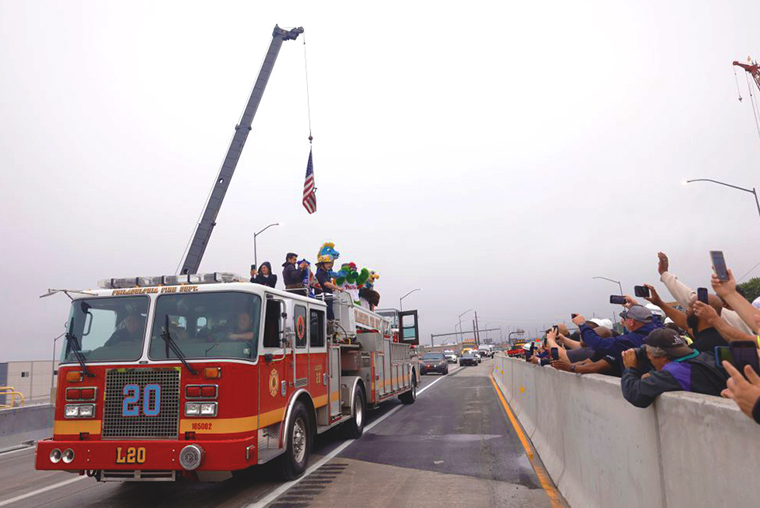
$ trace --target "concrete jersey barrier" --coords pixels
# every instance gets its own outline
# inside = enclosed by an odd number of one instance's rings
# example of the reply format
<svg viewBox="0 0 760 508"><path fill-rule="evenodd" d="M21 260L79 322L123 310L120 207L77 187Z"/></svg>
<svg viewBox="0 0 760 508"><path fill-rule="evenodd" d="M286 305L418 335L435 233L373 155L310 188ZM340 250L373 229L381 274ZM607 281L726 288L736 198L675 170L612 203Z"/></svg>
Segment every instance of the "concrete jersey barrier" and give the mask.
<svg viewBox="0 0 760 508"><path fill-rule="evenodd" d="M41 405L29 406L0 410L0 449L11 447L31 440L35 441L47 438L52 436L54 416L54 406L50 403Z"/></svg>
<svg viewBox="0 0 760 508"><path fill-rule="evenodd" d="M741 507L760 506L760 427L740 412L732 401L706 395L678 392L663 394L649 409L636 408L623 398L619 378L599 375L583 375L564 372L499 355L495 358L493 375L560 492L572 508L642 507L656 508Z"/></svg>

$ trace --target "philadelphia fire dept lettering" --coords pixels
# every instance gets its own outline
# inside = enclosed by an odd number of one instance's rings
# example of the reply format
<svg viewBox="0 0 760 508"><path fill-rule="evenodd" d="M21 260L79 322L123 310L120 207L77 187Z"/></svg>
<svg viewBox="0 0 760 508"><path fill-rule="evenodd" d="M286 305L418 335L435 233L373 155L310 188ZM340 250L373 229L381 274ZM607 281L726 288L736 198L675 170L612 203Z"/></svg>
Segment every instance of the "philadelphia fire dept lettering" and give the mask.
<svg viewBox="0 0 760 508"><path fill-rule="evenodd" d="M122 408L122 416L127 417L135 417L140 415L140 387L135 384L129 384L124 386L123 392L124 396ZM142 401L142 409L143 415L150 417L158 416L160 409L160 385L154 384L149 384L144 387Z"/></svg>

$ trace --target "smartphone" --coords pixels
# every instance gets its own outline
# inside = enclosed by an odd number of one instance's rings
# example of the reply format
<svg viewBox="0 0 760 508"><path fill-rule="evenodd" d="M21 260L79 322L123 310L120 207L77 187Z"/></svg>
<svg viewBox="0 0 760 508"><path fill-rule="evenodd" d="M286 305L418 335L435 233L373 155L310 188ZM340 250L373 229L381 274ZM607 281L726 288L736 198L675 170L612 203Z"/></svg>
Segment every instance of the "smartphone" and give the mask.
<svg viewBox="0 0 760 508"><path fill-rule="evenodd" d="M554 347L552 347L551 350L551 356L552 360L559 360L559 355L558 348Z"/></svg>
<svg viewBox="0 0 760 508"><path fill-rule="evenodd" d="M627 302L625 296L619 295L611 295L610 298L610 304L614 304L623 305Z"/></svg>
<svg viewBox="0 0 760 508"><path fill-rule="evenodd" d="M527 351L525 355L526 361L530 359L534 353L535 347L534 343L531 343L530 349Z"/></svg>
<svg viewBox="0 0 760 508"><path fill-rule="evenodd" d="M634 288L635 296L640 297L649 298L650 296L650 291L648 287L642 286L634 286Z"/></svg>
<svg viewBox="0 0 760 508"><path fill-rule="evenodd" d="M743 375L745 365L750 365L756 373L760 374L760 362L758 358L758 349L755 341L732 341L729 345L729 349L731 352L734 360L733 364Z"/></svg>
<svg viewBox="0 0 760 508"><path fill-rule="evenodd" d="M708 303L708 292L707 288L698 288L697 291L697 297L698 301L699 301L706 304Z"/></svg>
<svg viewBox="0 0 760 508"><path fill-rule="evenodd" d="M724 257L723 251L710 251L710 255L713 267L715 271L716 275L720 281L729 281L728 271Z"/></svg>
<svg viewBox="0 0 760 508"><path fill-rule="evenodd" d="M728 347L724 346L715 346L715 352L716 364L719 368L723 368L722 362L727 361L744 375L744 365L750 365L760 375L760 363L758 359L757 344L753 341L732 341Z"/></svg>
<svg viewBox="0 0 760 508"><path fill-rule="evenodd" d="M715 362L717 367L722 369L723 367L722 361L726 361L731 364L734 365L733 357L730 350L727 346L717 346L714 348L715 356Z"/></svg>

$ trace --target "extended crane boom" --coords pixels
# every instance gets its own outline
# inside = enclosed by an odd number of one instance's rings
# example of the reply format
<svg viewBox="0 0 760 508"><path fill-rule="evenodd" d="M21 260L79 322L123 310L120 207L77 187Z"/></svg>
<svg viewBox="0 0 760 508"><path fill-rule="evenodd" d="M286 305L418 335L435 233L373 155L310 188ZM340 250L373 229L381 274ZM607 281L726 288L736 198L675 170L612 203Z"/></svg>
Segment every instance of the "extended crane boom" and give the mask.
<svg viewBox="0 0 760 508"><path fill-rule="evenodd" d="M203 213L201 220L198 224L182 265L181 274L190 274L197 273L226 193L248 136L252 123L278 55L283 41L294 40L304 31L301 27L289 30L285 30L276 25L273 32L272 40L246 107L239 123L235 128L235 133Z"/></svg>
<svg viewBox="0 0 760 508"><path fill-rule="evenodd" d="M734 60L733 65L740 67L745 70L748 74L752 76L753 80L760 90L760 67L756 62L752 62L749 64L744 64Z"/></svg>

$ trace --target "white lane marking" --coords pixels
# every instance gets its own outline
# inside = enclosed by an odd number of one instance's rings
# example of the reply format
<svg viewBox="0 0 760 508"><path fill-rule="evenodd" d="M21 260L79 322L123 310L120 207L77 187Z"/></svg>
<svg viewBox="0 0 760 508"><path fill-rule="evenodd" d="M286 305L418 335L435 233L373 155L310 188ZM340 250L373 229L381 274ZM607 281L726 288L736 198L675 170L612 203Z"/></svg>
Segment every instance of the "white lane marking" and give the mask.
<svg viewBox="0 0 760 508"><path fill-rule="evenodd" d="M87 476L77 476L77 477L55 484L18 496L4 501L0 502L0 507L2 507L28 498L48 491L63 487L72 483L88 478Z"/></svg>
<svg viewBox="0 0 760 508"><path fill-rule="evenodd" d="M354 438L343 443L316 463L307 469L303 476L295 480L283 484L261 500L246 506L246 508L262 508L274 501L284 493L338 455L355 441ZM364 428L365 432L370 430L395 413L400 410L403 406L399 405L388 412ZM442 376L416 392L418 396L447 376Z"/></svg>

